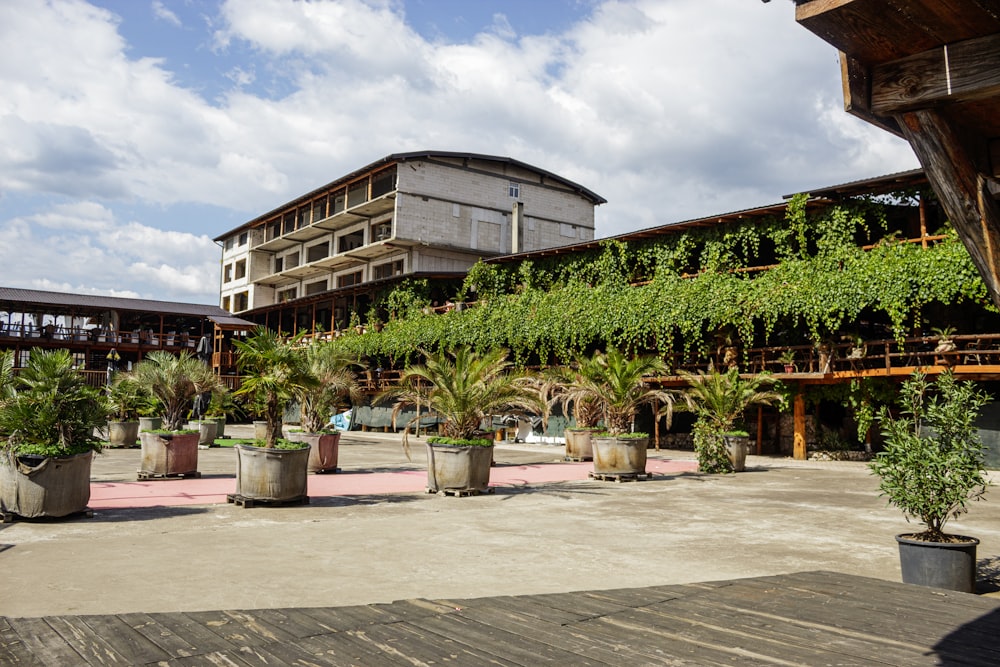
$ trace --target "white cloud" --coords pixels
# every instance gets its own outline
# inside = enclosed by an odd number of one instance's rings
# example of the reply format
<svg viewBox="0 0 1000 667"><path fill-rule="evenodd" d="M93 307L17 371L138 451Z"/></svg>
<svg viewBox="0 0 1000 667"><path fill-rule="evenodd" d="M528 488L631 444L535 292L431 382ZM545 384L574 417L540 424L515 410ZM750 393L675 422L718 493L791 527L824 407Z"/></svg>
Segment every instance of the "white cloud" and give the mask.
<svg viewBox="0 0 1000 667"><path fill-rule="evenodd" d="M152 10L155 17L168 23L176 27L182 27L182 23L178 16L174 12L167 8L161 0L153 0L152 5Z"/></svg>
<svg viewBox="0 0 1000 667"><path fill-rule="evenodd" d="M458 150L507 155L564 175L610 199L598 214L600 235L775 202L782 194L917 166L906 144L845 115L841 108L839 72L835 51L795 23L789 3L733 2L729 0L609 0L595 3L592 14L562 34L518 35L501 14L487 30L464 44L425 39L407 25L400 0L224 0L206 38L218 47L198 53L228 92L211 100L179 82L167 59L134 57L113 14L78 0L7 0L0 5L0 186L7 197L53 195L114 207L129 202L157 205L206 204L239 211L248 218L391 152L422 149ZM184 259L185 246L203 247L208 237L187 235L179 242L163 231L147 255L117 260L102 241L76 246L108 260L99 266L122 281L142 280L141 293L156 286L173 295L194 294L218 266L213 247L203 259ZM102 230L120 247L152 234L148 226L104 220L93 209L66 213L54 208L31 219L58 234L50 250L83 229ZM1 223L0 234L17 242L24 233L24 217ZM207 220L177 225L218 235L226 230ZM167 24L180 19L161 1L152 10Z"/></svg>

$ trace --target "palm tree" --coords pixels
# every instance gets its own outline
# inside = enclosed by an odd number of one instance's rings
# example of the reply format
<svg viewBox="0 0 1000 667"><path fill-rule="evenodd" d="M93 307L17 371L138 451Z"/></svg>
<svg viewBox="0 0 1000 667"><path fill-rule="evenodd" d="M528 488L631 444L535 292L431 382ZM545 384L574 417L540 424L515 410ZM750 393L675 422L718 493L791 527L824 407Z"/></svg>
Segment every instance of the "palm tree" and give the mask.
<svg viewBox="0 0 1000 667"><path fill-rule="evenodd" d="M249 396L258 405L267 424L265 447L274 448L280 435L283 413L289 402L302 392L316 386L318 382L310 372L304 355L295 348L301 339L301 335L288 340L263 326L257 326L245 341L233 341L239 353L238 368L243 378L241 387L234 393Z"/></svg>
<svg viewBox="0 0 1000 667"><path fill-rule="evenodd" d="M756 405L770 405L784 400L782 394L768 389L777 381L767 375L758 375L745 379L740 377L738 369L730 368L724 374L714 370L707 374L700 372L696 374L684 371L678 372L689 384L684 394L688 408L715 431L720 434L731 431L736 421L749 406Z"/></svg>
<svg viewBox="0 0 1000 667"><path fill-rule="evenodd" d="M147 388L160 403L165 430L177 431L181 429L195 398L207 392L216 392L221 388L217 377L209 367L186 351L182 351L177 356L165 351L157 350L151 352L133 368L131 374L136 381Z"/></svg>
<svg viewBox="0 0 1000 667"><path fill-rule="evenodd" d="M14 393L15 380L15 376L13 372L14 358L14 352L9 351L0 351L0 404L13 397Z"/></svg>
<svg viewBox="0 0 1000 667"><path fill-rule="evenodd" d="M769 405L782 402L784 398L781 393L768 389L777 381L765 374L758 375L745 379L741 378L737 368L730 368L724 374L714 370L707 374L680 371L680 375L687 381L689 386L684 393L685 407L695 413L697 419L694 429L695 448L698 454L700 469L704 472L731 472L733 468L724 444L723 434L732 431L735 423L747 408L753 405Z"/></svg>
<svg viewBox="0 0 1000 667"><path fill-rule="evenodd" d="M616 436L630 431L638 409L645 404L663 403L669 426L675 396L673 392L652 387L643 380L647 375L664 375L669 371L662 359L651 355L628 357L618 349L612 348L606 353L597 352L590 358L581 358L577 360L578 369L570 377L563 400L571 402L575 405L594 405L599 409L609 435Z"/></svg>
<svg viewBox="0 0 1000 667"><path fill-rule="evenodd" d="M67 350L32 350L28 363L15 379L16 393L7 392L8 398L0 402L0 433L10 434L8 444L19 453L31 453L46 456L65 456L91 451L101 451L100 441L94 436L94 430L105 424L106 404L100 391L87 385L84 377L74 369L73 359Z"/></svg>
<svg viewBox="0 0 1000 667"><path fill-rule="evenodd" d="M363 366L346 352L328 343L314 341L304 347L299 348L309 372L317 381L313 387L304 387L296 393L301 406L304 431L308 433L318 432L326 428L332 415L343 407L350 407L364 397L351 366Z"/></svg>
<svg viewBox="0 0 1000 667"><path fill-rule="evenodd" d="M441 351L433 353L421 351L425 358L425 364L409 366L402 373L400 385L385 392L383 398L396 398L392 414L393 424L404 408L411 406L428 409L426 413L418 414L406 424L403 439L404 450L409 458L408 434L410 426L423 416L435 416L442 420L439 428L442 436L466 441L475 439L483 420L491 415L518 409L541 412L543 406L537 396L518 380L519 375L513 372L506 350L494 350L481 354L463 345L451 353Z"/></svg>

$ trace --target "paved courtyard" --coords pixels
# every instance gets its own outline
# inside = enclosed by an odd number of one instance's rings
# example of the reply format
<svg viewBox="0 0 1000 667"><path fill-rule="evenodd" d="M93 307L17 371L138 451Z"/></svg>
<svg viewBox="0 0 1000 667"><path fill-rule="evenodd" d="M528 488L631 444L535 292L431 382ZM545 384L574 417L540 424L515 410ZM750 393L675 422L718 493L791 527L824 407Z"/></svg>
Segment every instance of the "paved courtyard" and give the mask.
<svg viewBox="0 0 1000 667"><path fill-rule="evenodd" d="M747 473L709 477L694 472L691 452L650 452L650 469L659 471L651 482L617 483L591 481L574 466L559 466L561 446L504 444L497 448L494 479L505 476L495 493L466 499L395 490L388 481L408 477L422 487L423 454L418 446L410 463L401 453L398 435L350 433L342 441L339 474L311 478L309 506L247 509L223 503L162 503L158 506L101 508L99 486L135 481L139 450L113 450L94 460L95 517L61 522L19 522L0 526L0 559L6 572L0 603L0 617L358 605L416 598L466 598L669 585L820 570L899 581L899 568L893 534L912 528L876 494L876 482L863 463L805 462L750 456ZM981 578L1000 579L1000 507L990 494L949 530L980 537ZM234 477L235 456L230 449L201 451L202 483L226 486ZM155 481L163 496L184 496L187 481ZM565 479L553 479L554 470L566 470ZM984 580L983 591L995 588Z"/></svg>

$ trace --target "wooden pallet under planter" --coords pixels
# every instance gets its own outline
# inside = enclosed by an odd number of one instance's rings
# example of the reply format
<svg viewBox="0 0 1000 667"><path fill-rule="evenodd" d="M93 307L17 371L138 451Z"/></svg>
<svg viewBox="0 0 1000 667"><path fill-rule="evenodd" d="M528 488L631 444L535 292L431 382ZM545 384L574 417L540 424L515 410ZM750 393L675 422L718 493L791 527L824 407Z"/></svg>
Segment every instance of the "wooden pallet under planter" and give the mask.
<svg viewBox="0 0 1000 667"><path fill-rule="evenodd" d="M168 480L172 479L201 478L202 474L198 471L195 471L183 473L160 473L146 472L141 470L137 472L137 479L141 481L152 480Z"/></svg>
<svg viewBox="0 0 1000 667"><path fill-rule="evenodd" d="M279 500L271 500L259 498L254 498L237 494L227 494L227 503L231 503L246 508L251 508L257 506L279 507L284 506L291 506L309 504L310 498L306 495Z"/></svg>
<svg viewBox="0 0 1000 667"><path fill-rule="evenodd" d="M601 481L626 482L645 480L652 480L653 474L648 472L638 473L598 473L593 471L588 473L589 478Z"/></svg>

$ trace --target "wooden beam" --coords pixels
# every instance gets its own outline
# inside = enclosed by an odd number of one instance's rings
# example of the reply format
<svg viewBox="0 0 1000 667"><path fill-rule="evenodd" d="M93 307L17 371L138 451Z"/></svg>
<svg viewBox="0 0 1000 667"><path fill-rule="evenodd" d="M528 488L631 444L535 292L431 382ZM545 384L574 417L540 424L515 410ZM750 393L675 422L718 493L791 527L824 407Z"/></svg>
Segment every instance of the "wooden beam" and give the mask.
<svg viewBox="0 0 1000 667"><path fill-rule="evenodd" d="M931 110L907 112L900 116L901 128L923 167L950 220L971 256L985 283L993 303L1000 309L1000 209L994 199L989 195L985 172L986 167L979 169L967 151L960 135L939 112Z"/></svg>
<svg viewBox="0 0 1000 667"><path fill-rule="evenodd" d="M904 136L894 116L884 116L874 113L871 108L871 72L870 68L857 59L840 51L840 60L845 111L865 121L900 137Z"/></svg>
<svg viewBox="0 0 1000 667"><path fill-rule="evenodd" d="M936 48L893 61L875 65L871 71L871 109L874 113L884 115L922 108L927 108L949 103L986 99L1000 95L1000 34L993 34Z"/></svg>
<svg viewBox="0 0 1000 667"><path fill-rule="evenodd" d="M794 396L793 407L793 459L798 460L807 460L806 438L805 403L804 394L801 390Z"/></svg>

